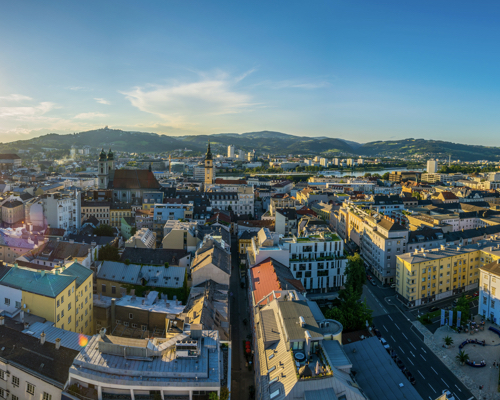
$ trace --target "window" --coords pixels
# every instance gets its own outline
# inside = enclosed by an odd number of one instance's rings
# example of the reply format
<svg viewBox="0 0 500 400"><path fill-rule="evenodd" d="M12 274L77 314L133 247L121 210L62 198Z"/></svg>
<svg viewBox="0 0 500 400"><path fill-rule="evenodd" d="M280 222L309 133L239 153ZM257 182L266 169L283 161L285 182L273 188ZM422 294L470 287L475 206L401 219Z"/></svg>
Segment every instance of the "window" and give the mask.
<svg viewBox="0 0 500 400"><path fill-rule="evenodd" d="M133 319L133 314L131 313L129 313L129 319Z"/></svg>
<svg viewBox="0 0 500 400"><path fill-rule="evenodd" d="M116 288L117 287L113 286L111 288L111 293L114 294L116 293Z"/></svg>
<svg viewBox="0 0 500 400"><path fill-rule="evenodd" d="M123 324L126 328L127 327L129 326L129 322L128 321L124 321Z"/></svg>
<svg viewBox="0 0 500 400"><path fill-rule="evenodd" d="M147 325L141 325L141 329L142 331L146 331L147 329Z"/></svg>
<svg viewBox="0 0 500 400"><path fill-rule="evenodd" d="M19 400L19 397L15 395L12 395L12 400Z"/></svg>
<svg viewBox="0 0 500 400"><path fill-rule="evenodd" d="M69 303L68 306L68 311L72 310L71 309L71 303Z"/></svg>
<svg viewBox="0 0 500 400"><path fill-rule="evenodd" d="M26 392L29 394L34 395L35 393L35 385L32 384L28 382L26 384Z"/></svg>
<svg viewBox="0 0 500 400"><path fill-rule="evenodd" d="M68 292L68 297L71 297L71 289L69 289Z"/></svg>
<svg viewBox="0 0 500 400"><path fill-rule="evenodd" d="M0 388L0 397L2 398L6 398L5 392L3 388Z"/></svg>
<svg viewBox="0 0 500 400"><path fill-rule="evenodd" d="M10 299L9 298L5 298L5 303L6 305L10 305Z"/></svg>
<svg viewBox="0 0 500 400"><path fill-rule="evenodd" d="M491 288L492 295L495 295L496 293L496 288L494 287Z"/></svg>
<svg viewBox="0 0 500 400"><path fill-rule="evenodd" d="M60 300L57 300L57 307L61 306L60 305Z"/></svg>
<svg viewBox="0 0 500 400"><path fill-rule="evenodd" d="M42 400L52 400L52 395L45 392L43 394Z"/></svg>
<svg viewBox="0 0 500 400"><path fill-rule="evenodd" d="M483 299L483 304L486 305L487 303L487 297L484 296Z"/></svg>
<svg viewBox="0 0 500 400"><path fill-rule="evenodd" d="M72 323L71 322L71 316L69 316L68 319L68 324Z"/></svg>
<svg viewBox="0 0 500 400"><path fill-rule="evenodd" d="M104 284L102 284L102 293L106 293L106 285Z"/></svg>
<svg viewBox="0 0 500 400"><path fill-rule="evenodd" d="M6 380L6 376L5 371L1 370L0 371L0 379L2 380Z"/></svg>
<svg viewBox="0 0 500 400"><path fill-rule="evenodd" d="M58 323L60 319L60 315L58 313L57 317L57 321Z"/></svg>
<svg viewBox="0 0 500 400"><path fill-rule="evenodd" d="M494 310L495 306L495 300L491 300L491 308L493 308Z"/></svg>
<svg viewBox="0 0 500 400"><path fill-rule="evenodd" d="M61 304L65 303L64 302L64 296L61 296Z"/></svg>
<svg viewBox="0 0 500 400"><path fill-rule="evenodd" d="M20 382L19 377L15 376L13 376L12 379L12 385L16 387L19 387Z"/></svg>

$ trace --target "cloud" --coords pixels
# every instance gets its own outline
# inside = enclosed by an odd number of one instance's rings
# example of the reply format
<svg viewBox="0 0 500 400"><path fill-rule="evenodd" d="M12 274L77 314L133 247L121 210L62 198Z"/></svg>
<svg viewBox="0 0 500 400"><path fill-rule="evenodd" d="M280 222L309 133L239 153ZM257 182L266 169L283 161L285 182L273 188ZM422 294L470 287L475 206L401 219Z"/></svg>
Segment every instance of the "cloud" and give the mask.
<svg viewBox="0 0 500 400"><path fill-rule="evenodd" d="M102 98L94 98L94 100L98 103L108 105L112 104L110 102Z"/></svg>
<svg viewBox="0 0 500 400"><path fill-rule="evenodd" d="M107 114L105 114L97 112L88 112L86 113L81 113L75 116L74 118L77 119L87 119L100 118L107 117Z"/></svg>
<svg viewBox="0 0 500 400"><path fill-rule="evenodd" d="M32 100L32 98L28 96L17 94L12 94L10 95L4 96L0 96L0 100L4 100L8 101L17 102Z"/></svg>
<svg viewBox="0 0 500 400"><path fill-rule="evenodd" d="M240 92L235 89L236 84L250 73L232 80L227 74L219 72L216 77L211 77L202 76L200 81L185 83L176 83L169 85L151 85L144 87L136 87L131 90L122 93L131 103L135 107L144 112L156 115L174 125L182 123L187 120L194 121L217 115L234 114L249 111L255 104L251 102L251 96L245 93Z"/></svg>
<svg viewBox="0 0 500 400"><path fill-rule="evenodd" d="M42 116L57 107L55 103L49 102L42 102L37 105L33 106L10 106L0 107L0 119L28 120L36 120L42 117Z"/></svg>
<svg viewBox="0 0 500 400"><path fill-rule="evenodd" d="M316 89L327 87L331 84L330 83L326 81L314 82L304 83L295 81L286 80L282 81L276 82L270 86L276 89L289 88L309 89L307 90Z"/></svg>

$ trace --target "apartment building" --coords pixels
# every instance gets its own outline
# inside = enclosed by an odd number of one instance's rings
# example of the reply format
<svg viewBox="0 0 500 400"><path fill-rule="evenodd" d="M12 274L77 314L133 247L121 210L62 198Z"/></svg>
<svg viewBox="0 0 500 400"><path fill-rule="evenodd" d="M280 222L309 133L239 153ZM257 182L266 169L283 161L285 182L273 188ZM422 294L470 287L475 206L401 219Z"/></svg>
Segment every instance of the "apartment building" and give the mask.
<svg viewBox="0 0 500 400"><path fill-rule="evenodd" d="M135 213L132 209L132 205L127 203L112 203L110 207L110 223L109 223L112 227L116 227L121 230L121 221L122 217L135 217Z"/></svg>
<svg viewBox="0 0 500 400"><path fill-rule="evenodd" d="M1 207L1 212L2 222L4 226L9 227L23 222L25 216L24 205L22 201L16 200L9 200L4 203Z"/></svg>
<svg viewBox="0 0 500 400"><path fill-rule="evenodd" d="M142 248L156 249L156 234L147 228L143 228L139 230L125 242L125 247Z"/></svg>
<svg viewBox="0 0 500 400"><path fill-rule="evenodd" d="M67 267L61 267L51 271L31 269L15 265L11 267L2 267L8 269L0 281L1 292L4 293L4 303L8 306L18 308L20 312L35 315L54 323L56 327L70 331L86 334L92 334L92 278L93 272L76 262Z"/></svg>
<svg viewBox="0 0 500 400"><path fill-rule="evenodd" d="M72 192L60 193L52 193L41 196L41 199L46 226L50 226L52 228L64 229L68 231L80 230L82 217L81 216L81 196L78 191Z"/></svg>
<svg viewBox="0 0 500 400"><path fill-rule="evenodd" d="M396 289L401 299L410 307L417 306L445 298L478 287L480 276L480 268L500 258L500 238L481 241L473 245L461 246L442 246L438 249L428 250L423 249L397 256L396 277Z"/></svg>
<svg viewBox="0 0 500 400"><path fill-rule="evenodd" d="M96 218L100 223L110 225L110 214L111 202L103 201L91 201L83 200L81 203L81 218L84 220L92 216Z"/></svg>
<svg viewBox="0 0 500 400"><path fill-rule="evenodd" d="M500 320L500 259L499 259L491 263L485 265L479 268L480 272L479 295L479 309L478 313L497 325Z"/></svg>

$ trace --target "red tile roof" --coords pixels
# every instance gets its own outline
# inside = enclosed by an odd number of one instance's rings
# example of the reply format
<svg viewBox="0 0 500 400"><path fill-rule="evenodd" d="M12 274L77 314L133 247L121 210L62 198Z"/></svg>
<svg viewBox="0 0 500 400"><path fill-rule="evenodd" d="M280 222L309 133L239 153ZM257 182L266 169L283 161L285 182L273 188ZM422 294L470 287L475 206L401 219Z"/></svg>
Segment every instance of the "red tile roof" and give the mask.
<svg viewBox="0 0 500 400"><path fill-rule="evenodd" d="M161 187L156 178L152 172L148 170L132 170L120 169L114 171L113 186L114 189L157 189Z"/></svg>
<svg viewBox="0 0 500 400"><path fill-rule="evenodd" d="M255 303L257 303L274 291L295 289L301 292L305 292L305 289L300 281L293 279L293 276L287 267L283 265L271 258L268 258L250 269L251 288L253 289L254 299ZM273 296L269 296L269 300L273 300Z"/></svg>

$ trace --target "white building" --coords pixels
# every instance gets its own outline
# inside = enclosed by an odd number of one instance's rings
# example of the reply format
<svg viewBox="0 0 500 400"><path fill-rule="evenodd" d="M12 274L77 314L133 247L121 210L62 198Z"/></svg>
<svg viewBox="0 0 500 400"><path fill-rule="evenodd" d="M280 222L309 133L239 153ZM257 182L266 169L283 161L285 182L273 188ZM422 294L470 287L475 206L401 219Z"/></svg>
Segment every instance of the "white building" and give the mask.
<svg viewBox="0 0 500 400"><path fill-rule="evenodd" d="M235 149L233 145L229 145L228 148L228 153L227 157L230 158L234 158L235 154Z"/></svg>
<svg viewBox="0 0 500 400"><path fill-rule="evenodd" d="M61 193L52 193L42 196L41 200L42 204L44 217L46 225L55 228L64 229L70 231L79 229L81 225L81 199L80 192L76 191L75 192Z"/></svg>
<svg viewBox="0 0 500 400"><path fill-rule="evenodd" d="M500 291L497 293L500 288L500 260L497 260L480 268L479 301L479 314L487 318L492 322L496 324L500 321Z"/></svg>
<svg viewBox="0 0 500 400"><path fill-rule="evenodd" d="M438 167L438 163L436 160L432 159L427 161L427 173L429 174L433 174L437 173Z"/></svg>
<svg viewBox="0 0 500 400"><path fill-rule="evenodd" d="M125 242L125 247L142 248L156 249L156 234L147 228L143 228L139 230L131 237Z"/></svg>

